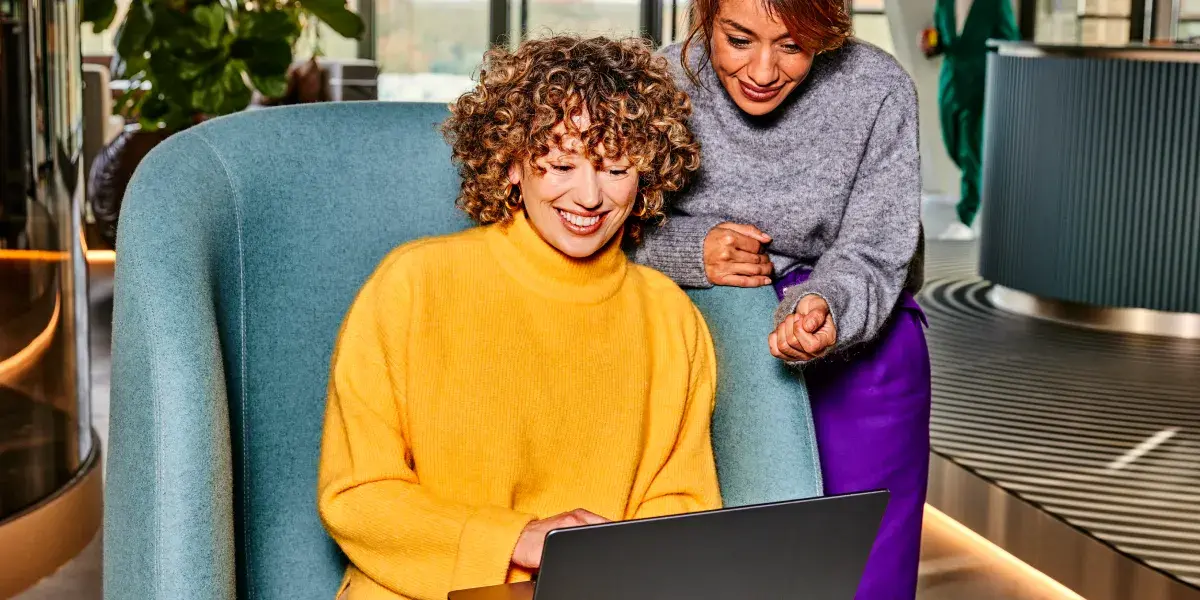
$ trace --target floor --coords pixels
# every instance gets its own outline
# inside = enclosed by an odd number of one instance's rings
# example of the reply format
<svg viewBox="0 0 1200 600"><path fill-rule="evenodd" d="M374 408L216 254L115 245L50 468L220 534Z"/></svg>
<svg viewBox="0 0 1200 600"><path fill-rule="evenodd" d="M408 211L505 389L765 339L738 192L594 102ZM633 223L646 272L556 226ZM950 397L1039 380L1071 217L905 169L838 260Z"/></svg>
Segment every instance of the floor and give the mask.
<svg viewBox="0 0 1200 600"><path fill-rule="evenodd" d="M994 307L989 296L993 285L976 277L971 244L931 243L927 253L927 280L920 299L931 324L928 334L933 370L932 446L936 452L1130 556L1197 588L1200 583L1200 341L1087 330L1019 316Z"/></svg>
<svg viewBox="0 0 1200 600"><path fill-rule="evenodd" d="M936 512L928 512L921 555L918 600L1081 600L1042 581L1015 560L976 538ZM108 346L111 333L111 269L93 269L91 287L92 307L91 311L93 407L94 424L104 444L107 438L110 356ZM80 555L60 570L13 600L97 600L101 599L101 542L100 535ZM931 231L940 231L952 214L947 206L927 207L926 226Z"/></svg>

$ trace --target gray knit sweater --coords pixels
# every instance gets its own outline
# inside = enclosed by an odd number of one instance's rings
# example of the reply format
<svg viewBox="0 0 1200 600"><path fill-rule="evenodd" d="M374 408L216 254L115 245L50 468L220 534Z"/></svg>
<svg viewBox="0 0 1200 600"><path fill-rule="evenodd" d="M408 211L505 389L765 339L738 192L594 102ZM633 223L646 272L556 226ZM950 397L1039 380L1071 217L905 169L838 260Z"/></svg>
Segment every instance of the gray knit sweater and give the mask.
<svg viewBox="0 0 1200 600"><path fill-rule="evenodd" d="M694 184L670 201L671 211L664 227L649 233L634 256L637 261L660 270L684 287L710 287L703 264L703 240L713 226L726 221L752 224L773 237L768 249L777 277L798 266L813 269L809 282L790 289L775 314L777 323L793 311L802 295L817 294L827 301L838 330L837 351L872 339L886 322L906 284L914 292L920 285L920 185L916 91L910 77L889 54L865 42L853 41L840 50L818 56L806 81L772 114L758 118L749 117L732 102L706 61L700 72L702 86L693 85L681 69L678 45L662 50L675 69L677 78L695 105L691 125L701 145L702 165ZM695 62L703 52L698 46L689 58Z"/></svg>

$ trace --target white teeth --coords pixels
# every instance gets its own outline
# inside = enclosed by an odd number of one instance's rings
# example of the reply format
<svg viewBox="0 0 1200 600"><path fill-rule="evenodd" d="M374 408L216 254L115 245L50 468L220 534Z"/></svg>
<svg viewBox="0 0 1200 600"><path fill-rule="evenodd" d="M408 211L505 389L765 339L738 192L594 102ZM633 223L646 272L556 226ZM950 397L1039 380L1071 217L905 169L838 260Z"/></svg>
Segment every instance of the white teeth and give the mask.
<svg viewBox="0 0 1200 600"><path fill-rule="evenodd" d="M558 210L559 214L563 216L564 219L577 226L582 227L589 227L594 225L600 221L600 216L584 217L566 211Z"/></svg>

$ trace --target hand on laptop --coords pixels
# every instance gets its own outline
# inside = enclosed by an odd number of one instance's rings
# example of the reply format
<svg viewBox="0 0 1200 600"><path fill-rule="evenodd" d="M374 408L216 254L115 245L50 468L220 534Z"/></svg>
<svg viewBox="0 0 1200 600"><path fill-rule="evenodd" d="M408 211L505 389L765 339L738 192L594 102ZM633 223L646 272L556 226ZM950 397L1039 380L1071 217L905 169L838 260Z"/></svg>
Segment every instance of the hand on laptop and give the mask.
<svg viewBox="0 0 1200 600"><path fill-rule="evenodd" d="M576 509L555 516L529 523L522 532L517 542L512 559L513 564L526 569L535 570L539 568L546 536L552 530L608 523L607 519L583 509Z"/></svg>

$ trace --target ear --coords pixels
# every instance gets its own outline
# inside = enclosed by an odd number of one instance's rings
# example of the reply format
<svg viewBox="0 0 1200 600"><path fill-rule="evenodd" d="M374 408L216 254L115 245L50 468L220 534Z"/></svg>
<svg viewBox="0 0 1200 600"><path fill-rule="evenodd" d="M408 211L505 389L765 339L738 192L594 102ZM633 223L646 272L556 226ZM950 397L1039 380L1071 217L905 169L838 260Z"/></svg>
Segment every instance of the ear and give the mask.
<svg viewBox="0 0 1200 600"><path fill-rule="evenodd" d="M509 181L512 185L517 186L520 184L522 175L522 169L515 160L514 163L509 166L508 173L508 177Z"/></svg>

